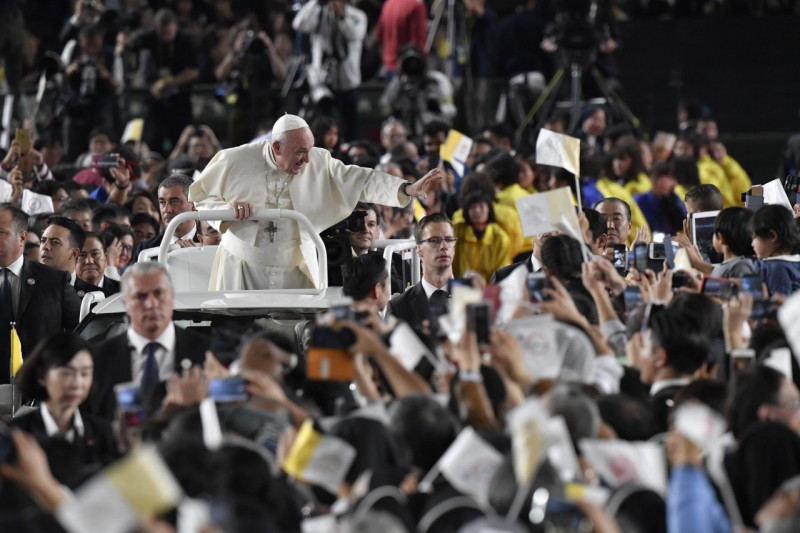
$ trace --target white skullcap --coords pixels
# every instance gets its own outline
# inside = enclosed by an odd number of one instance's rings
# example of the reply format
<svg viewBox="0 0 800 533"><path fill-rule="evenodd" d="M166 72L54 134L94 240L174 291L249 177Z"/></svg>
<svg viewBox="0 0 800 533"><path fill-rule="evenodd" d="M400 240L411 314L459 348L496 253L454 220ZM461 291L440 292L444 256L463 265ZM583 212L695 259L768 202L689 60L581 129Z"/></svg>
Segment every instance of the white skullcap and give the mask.
<svg viewBox="0 0 800 533"><path fill-rule="evenodd" d="M272 129L272 135L275 137L289 131L305 128L309 128L309 126L304 119L295 115L285 114L276 121Z"/></svg>

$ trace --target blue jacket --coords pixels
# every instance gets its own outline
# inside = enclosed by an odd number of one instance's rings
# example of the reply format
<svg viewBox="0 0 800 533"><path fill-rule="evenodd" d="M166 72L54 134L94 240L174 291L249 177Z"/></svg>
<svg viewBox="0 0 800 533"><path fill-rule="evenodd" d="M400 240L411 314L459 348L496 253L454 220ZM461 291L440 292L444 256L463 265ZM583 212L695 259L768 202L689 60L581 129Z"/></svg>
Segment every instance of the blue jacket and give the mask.
<svg viewBox="0 0 800 533"><path fill-rule="evenodd" d="M789 296L800 289L800 255L783 255L757 260L754 265L754 274L760 275L766 284L769 295L778 294Z"/></svg>
<svg viewBox="0 0 800 533"><path fill-rule="evenodd" d="M723 507L717 499L713 488L704 471L690 466L673 467L667 500L667 520L669 533L730 533L731 529L730 522Z"/></svg>
<svg viewBox="0 0 800 533"><path fill-rule="evenodd" d="M686 215L686 209L682 200L674 193L670 196L660 198L654 195L652 191L646 193L635 195L634 199L639 206L647 221L653 233L662 233L670 235L675 235L682 230L682 222Z"/></svg>

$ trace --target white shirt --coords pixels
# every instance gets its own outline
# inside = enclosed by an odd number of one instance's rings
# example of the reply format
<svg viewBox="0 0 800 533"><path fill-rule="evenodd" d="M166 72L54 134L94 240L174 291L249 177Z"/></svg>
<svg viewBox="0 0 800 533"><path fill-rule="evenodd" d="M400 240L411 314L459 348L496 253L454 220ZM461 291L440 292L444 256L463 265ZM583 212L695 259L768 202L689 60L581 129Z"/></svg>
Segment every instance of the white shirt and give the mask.
<svg viewBox="0 0 800 533"><path fill-rule="evenodd" d="M45 427L45 431L48 437L52 437L60 434L59 429L54 419L48 409L46 403L42 403L40 406L40 411L43 421ZM84 433L84 425L79 410L76 408L73 418L72 426L63 436L68 442L73 443L76 431L79 437L83 437Z"/></svg>
<svg viewBox="0 0 800 533"><path fill-rule="evenodd" d="M191 230L184 235L179 237L174 234L171 239L170 244L175 244L179 240L188 240L193 241L195 237L197 229L196 224L193 224Z"/></svg>
<svg viewBox="0 0 800 533"><path fill-rule="evenodd" d="M446 283L443 287L437 287L430 283L423 277L421 281L423 289L425 292L427 298L429 299L436 290L443 290L448 293L448 287Z"/></svg>
<svg viewBox="0 0 800 533"><path fill-rule="evenodd" d="M128 329L128 338L130 346L134 349L131 359L133 381L137 383L141 382L143 372L146 359L148 354L145 350L146 346L152 342L158 343L163 347L156 351L155 355L158 363L159 373L159 379L162 381L169 379L174 372L175 348L176 337L174 324L170 323L158 338L151 340L137 333L131 328Z"/></svg>
<svg viewBox="0 0 800 533"><path fill-rule="evenodd" d="M655 396L659 392L669 387L676 386L684 386L690 383L690 378L676 378L672 379L659 380L652 383L650 391L650 397Z"/></svg>

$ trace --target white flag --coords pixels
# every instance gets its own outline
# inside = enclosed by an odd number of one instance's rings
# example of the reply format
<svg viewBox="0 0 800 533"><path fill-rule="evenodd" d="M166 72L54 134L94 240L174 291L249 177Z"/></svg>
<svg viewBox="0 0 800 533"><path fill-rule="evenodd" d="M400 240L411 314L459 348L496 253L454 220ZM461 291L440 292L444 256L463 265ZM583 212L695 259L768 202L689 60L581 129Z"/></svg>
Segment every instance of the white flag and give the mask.
<svg viewBox="0 0 800 533"><path fill-rule="evenodd" d="M800 327L796 326L800 323L800 292L797 292L784 301L778 311L778 316L779 322L795 357L800 364Z"/></svg>
<svg viewBox="0 0 800 533"><path fill-rule="evenodd" d="M555 231L564 231L564 227L580 228L570 189L565 187L522 197L516 201L524 236L530 236L539 235ZM580 229L567 233L580 235Z"/></svg>
<svg viewBox="0 0 800 533"><path fill-rule="evenodd" d="M435 360L435 358L425 344L419 338L413 330L408 324L401 322L394 330L390 337L390 345L389 352L408 370L413 370L423 357L427 357L431 360Z"/></svg>
<svg viewBox="0 0 800 533"><path fill-rule="evenodd" d="M493 447L487 443L476 433L472 427L467 426L461 433L440 459L438 466L441 473L453 487L463 493L474 497L479 503L488 503L488 495L489 485L492 477L503 461L502 455Z"/></svg>
<svg viewBox="0 0 800 533"><path fill-rule="evenodd" d="M10 202L13 192L13 186L5 180L0 180L0 203L5 203Z"/></svg>
<svg viewBox="0 0 800 533"><path fill-rule="evenodd" d="M27 189L25 189L22 194L21 207L24 212L30 215L33 215L41 213L51 213L54 211L52 198L49 196L33 192Z"/></svg>
<svg viewBox="0 0 800 533"><path fill-rule="evenodd" d="M687 403L682 405L675 411L674 420L675 429L696 445L704 449L714 445L726 431L726 424L725 419L705 405L698 403Z"/></svg>
<svg viewBox="0 0 800 533"><path fill-rule="evenodd" d="M543 128L538 135L536 146L536 163L540 164L556 166L567 170L576 175L580 175L580 140L576 138L551 131Z"/></svg>
<svg viewBox="0 0 800 533"><path fill-rule="evenodd" d="M557 379L562 369L564 353L558 348L554 321L552 315L547 314L521 318L510 321L506 325L506 330L514 336L521 345L523 357L523 363L527 371L538 380L543 379Z"/></svg>
<svg viewBox="0 0 800 533"><path fill-rule="evenodd" d="M545 423L545 432L547 437L548 447L548 458L550 463L558 474L561 481L565 483L572 482L582 477L580 466L566 422L562 416L553 416Z"/></svg>
<svg viewBox="0 0 800 533"><path fill-rule="evenodd" d="M662 495L666 494L667 486L667 476L663 444L651 442L630 442L618 440L584 439L579 442L579 447L585 460L593 467L604 481L613 488L629 483L637 483L652 489Z"/></svg>
<svg viewBox="0 0 800 533"><path fill-rule="evenodd" d="M514 468L517 483L521 486L527 483L538 467L547 452L547 438L544 430L547 420L547 414L540 400L531 397L507 414L508 427L512 437L512 447Z"/></svg>
<svg viewBox="0 0 800 533"><path fill-rule="evenodd" d="M792 364L791 365L792 354L790 348L777 348L772 350L771 351L769 357L764 361L764 365L772 368L780 372L785 376L787 380L792 381L793 377Z"/></svg>
<svg viewBox="0 0 800 533"><path fill-rule="evenodd" d="M154 447L146 446L134 450L121 460L102 471L78 489L74 497L56 511L56 517L61 525L71 533L86 533L97 531L108 533L126 533L135 528L142 519L163 513L175 506L182 496L180 487Z"/></svg>

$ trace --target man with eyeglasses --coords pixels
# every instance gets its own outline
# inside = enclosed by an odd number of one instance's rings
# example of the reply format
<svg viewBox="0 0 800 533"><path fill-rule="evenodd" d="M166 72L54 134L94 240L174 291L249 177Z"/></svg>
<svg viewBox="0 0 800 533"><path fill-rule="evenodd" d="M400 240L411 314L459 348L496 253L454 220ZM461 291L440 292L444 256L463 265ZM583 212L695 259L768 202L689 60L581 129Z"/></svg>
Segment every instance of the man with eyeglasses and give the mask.
<svg viewBox="0 0 800 533"><path fill-rule="evenodd" d="M108 263L106 252L102 241L98 235L93 233L86 233L84 243L78 256L76 267L76 273L78 278L99 288L107 298L121 291L120 282L104 275Z"/></svg>
<svg viewBox="0 0 800 533"><path fill-rule="evenodd" d="M89 292L102 290L99 287L78 277L75 272L79 255L85 242L85 232L77 222L62 216L55 215L48 218L48 225L43 232L40 242L40 262L48 266L66 272L70 275L70 282L80 299Z"/></svg>
<svg viewBox="0 0 800 533"><path fill-rule="evenodd" d="M431 315L431 307L439 315L445 308L449 297L448 283L453 277L452 267L456 242L453 224L444 214L438 213L424 217L418 224L415 233L415 239L417 243L417 251L422 261L422 280L401 294L394 297L390 304L390 312L398 318L406 322L418 332L425 330L425 321L430 329L432 319L439 318Z"/></svg>
<svg viewBox="0 0 800 533"><path fill-rule="evenodd" d="M145 410L152 412L161 402L166 392L165 382L174 374L179 373L185 368L203 364L209 344L208 339L177 326L173 323L174 287L165 266L154 262L145 262L132 265L122 276L122 299L128 320L126 331L106 339L95 347L95 353L102 354L95 362L95 382L97 386L88 400L91 413L109 420L113 419L116 409L114 386L121 383L134 382L138 388L138 398Z"/></svg>

